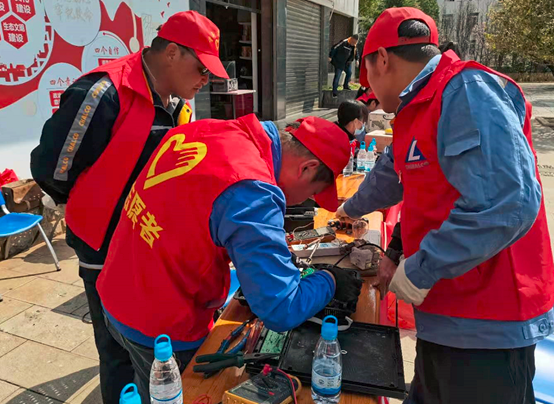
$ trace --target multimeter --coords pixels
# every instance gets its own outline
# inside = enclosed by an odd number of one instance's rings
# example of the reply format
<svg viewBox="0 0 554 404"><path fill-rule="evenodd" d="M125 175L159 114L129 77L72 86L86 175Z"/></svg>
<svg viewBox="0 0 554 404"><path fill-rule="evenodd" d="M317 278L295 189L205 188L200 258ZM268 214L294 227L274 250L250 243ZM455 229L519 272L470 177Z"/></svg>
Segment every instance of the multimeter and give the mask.
<svg viewBox="0 0 554 404"><path fill-rule="evenodd" d="M222 404L285 404L293 402L291 380L294 384L294 388L297 396L302 387L299 379L293 376L289 376L290 380L282 373L272 372L267 375L260 373L256 375L237 386L224 392Z"/></svg>
<svg viewBox="0 0 554 404"><path fill-rule="evenodd" d="M320 239L322 243L329 242L335 240L336 236L335 230L332 227L328 226L315 229L307 230L294 231L286 235L286 240L289 245L302 244L307 244L313 241Z"/></svg>

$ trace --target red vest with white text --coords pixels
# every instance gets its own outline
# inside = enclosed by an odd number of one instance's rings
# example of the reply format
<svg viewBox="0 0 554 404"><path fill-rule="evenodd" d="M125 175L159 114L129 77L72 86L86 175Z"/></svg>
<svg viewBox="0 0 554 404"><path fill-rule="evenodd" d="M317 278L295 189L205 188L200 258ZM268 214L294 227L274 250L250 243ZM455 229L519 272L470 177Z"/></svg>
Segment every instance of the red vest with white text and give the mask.
<svg viewBox="0 0 554 404"><path fill-rule="evenodd" d="M155 114L152 96L143 71L141 51L121 58L97 68L89 73L106 72L117 91L120 105L120 112L112 130L112 136L105 150L94 164L80 175L71 191L66 208L66 221L72 232L94 249L99 250L103 243L112 215L132 172L136 165L150 133ZM189 105L184 105L178 124L184 124L190 121L192 113Z"/></svg>
<svg viewBox="0 0 554 404"><path fill-rule="evenodd" d="M196 341L207 334L213 322L213 313L225 302L230 286L229 259L225 249L214 244L209 226L213 203L220 194L230 186L242 180L256 180L275 185L271 147L271 141L254 115L249 115L236 120L202 120L178 127L169 131L136 181L127 199L117 228L112 239L107 259L96 285L104 307L117 321L150 337L165 333L177 341Z"/></svg>
<svg viewBox="0 0 554 404"><path fill-rule="evenodd" d="M528 233L493 257L461 276L451 279L441 279L434 285L418 310L429 313L466 318L509 321L521 321L533 318L550 310L554 304L554 268L544 204L542 199L537 219ZM447 218L460 194L446 179L438 162L437 149L437 126L441 115L442 93L450 80L466 68L484 70L516 85L511 79L473 61L463 62L452 52L446 52L428 83L407 106L400 111L396 118L394 128L394 151L395 167L404 186L404 201L402 211L402 237L405 256L409 257L418 251L420 243L427 233L440 227ZM526 101L526 117L523 131L532 149L531 128L531 105ZM410 162L407 156L414 153L414 143L423 159ZM509 136L499 131L497 136ZM535 174L540 182L538 167Z"/></svg>

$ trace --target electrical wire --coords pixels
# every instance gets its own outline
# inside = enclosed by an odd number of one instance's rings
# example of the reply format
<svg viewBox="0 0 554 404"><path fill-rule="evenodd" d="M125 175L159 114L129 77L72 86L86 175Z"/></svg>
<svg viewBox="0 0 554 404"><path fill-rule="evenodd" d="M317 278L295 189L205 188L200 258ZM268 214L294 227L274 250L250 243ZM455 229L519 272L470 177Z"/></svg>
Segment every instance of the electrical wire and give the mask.
<svg viewBox="0 0 554 404"><path fill-rule="evenodd" d="M365 246L366 245L367 245L375 247L381 251L381 252L385 253L385 250L383 248L376 244L370 242L366 242Z"/></svg>
<svg viewBox="0 0 554 404"><path fill-rule="evenodd" d="M199 396L191 403L194 404L211 404L211 398L209 395L205 394Z"/></svg>
<svg viewBox="0 0 554 404"><path fill-rule="evenodd" d="M334 265L335 266L336 266L344 259L348 256L350 255L351 251L349 251L349 252L343 255Z"/></svg>
<svg viewBox="0 0 554 404"><path fill-rule="evenodd" d="M280 369L277 368L276 370L284 375L289 381L291 386L292 396L295 404L297 404L296 392L292 378L286 373Z"/></svg>
<svg viewBox="0 0 554 404"><path fill-rule="evenodd" d="M302 229L310 226L315 223L312 220L311 222L305 225L296 227L296 228L292 230L292 233L294 237L295 233L298 229Z"/></svg>
<svg viewBox="0 0 554 404"><path fill-rule="evenodd" d="M365 244L359 247L362 247L368 245L368 246L372 246L378 249L382 252L385 253L385 250L378 245L370 242L365 242ZM351 254L352 250L342 256L334 265L335 266L336 266L341 262L348 256Z"/></svg>
<svg viewBox="0 0 554 404"><path fill-rule="evenodd" d="M88 324L92 324L92 320L86 320L86 316L90 314L90 310L89 312L87 312L83 315L81 319L83 323Z"/></svg>

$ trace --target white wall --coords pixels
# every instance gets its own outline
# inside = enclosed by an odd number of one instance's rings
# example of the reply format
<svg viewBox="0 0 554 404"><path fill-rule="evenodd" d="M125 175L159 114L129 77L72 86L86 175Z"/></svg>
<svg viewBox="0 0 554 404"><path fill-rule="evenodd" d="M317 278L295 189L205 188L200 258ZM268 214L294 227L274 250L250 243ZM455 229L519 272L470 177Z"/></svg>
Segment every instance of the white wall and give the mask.
<svg viewBox="0 0 554 404"><path fill-rule="evenodd" d="M141 19L144 43L148 45L156 33L155 29L171 15L179 11L189 10L189 0L158 1L154 0L92 0L89 12L86 16L84 6L74 3L71 15L74 19L69 18L65 8L67 3L62 0L31 0L36 10L35 15L23 22L30 41L17 49L4 41L0 41L0 172L7 168L12 168L20 178L30 178L30 152L38 144L43 124L52 115L51 96L53 91L68 88L65 83L58 85L57 79L76 79L83 73L90 70L97 65L102 45L113 50L117 47L121 54L138 50L138 42L133 35L123 38L105 30L106 24L118 33L137 32L132 26L132 19L126 9L119 12L117 21L112 24L118 10L124 3L129 6L135 15ZM1 65L9 65L29 67L24 70L24 78L4 73ZM49 36L49 26L45 24L45 13L49 17L53 30L65 40L63 42ZM108 21L101 21L100 1L105 5ZM11 15L6 14L0 18L0 24ZM129 24L124 30L120 30L119 24ZM31 67L35 60L39 61L39 66ZM76 57L84 48L82 57Z"/></svg>
<svg viewBox="0 0 554 404"><path fill-rule="evenodd" d="M358 18L359 4L359 0L307 0L333 9L335 13L336 12L351 17Z"/></svg>

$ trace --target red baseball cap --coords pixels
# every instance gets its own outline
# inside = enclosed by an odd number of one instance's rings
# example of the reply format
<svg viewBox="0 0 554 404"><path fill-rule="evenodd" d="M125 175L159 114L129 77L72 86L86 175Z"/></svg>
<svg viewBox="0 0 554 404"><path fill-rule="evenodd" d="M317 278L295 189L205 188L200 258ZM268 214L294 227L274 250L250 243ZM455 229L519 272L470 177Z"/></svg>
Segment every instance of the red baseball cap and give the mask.
<svg viewBox="0 0 554 404"><path fill-rule="evenodd" d="M377 101L377 97L375 95L373 91L372 90L369 94L366 92L356 100L361 101L367 104L368 103L373 100Z"/></svg>
<svg viewBox="0 0 554 404"><path fill-rule="evenodd" d="M385 49L400 46L414 44L433 44L438 46L438 32L435 21L421 10L411 7L387 8L375 21L370 29L365 42L360 69L360 83L365 87L369 87L369 83L367 79L367 71L364 60L365 56L374 53L381 47ZM398 35L398 29L402 22L408 20L418 20L423 22L430 28L430 36L419 37L415 38L400 38Z"/></svg>
<svg viewBox="0 0 554 404"><path fill-rule="evenodd" d="M347 134L335 124L324 119L312 116L297 120L301 123L297 130L290 127L286 129L289 132L329 168L333 172L335 180L347 164L350 157L350 143ZM334 183L315 196L316 202L325 209L333 212L337 210L339 205L336 183Z"/></svg>
<svg viewBox="0 0 554 404"><path fill-rule="evenodd" d="M198 58L209 71L216 76L224 78L230 78L219 58L220 31L214 23L204 16L195 11L186 11L174 14L164 23L158 33L159 37L194 50Z"/></svg>

